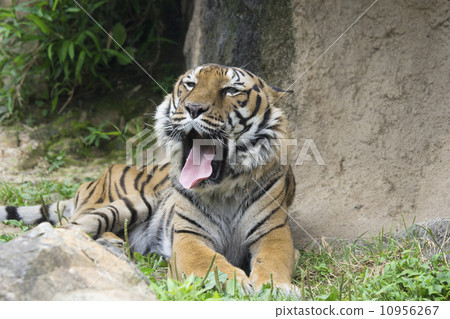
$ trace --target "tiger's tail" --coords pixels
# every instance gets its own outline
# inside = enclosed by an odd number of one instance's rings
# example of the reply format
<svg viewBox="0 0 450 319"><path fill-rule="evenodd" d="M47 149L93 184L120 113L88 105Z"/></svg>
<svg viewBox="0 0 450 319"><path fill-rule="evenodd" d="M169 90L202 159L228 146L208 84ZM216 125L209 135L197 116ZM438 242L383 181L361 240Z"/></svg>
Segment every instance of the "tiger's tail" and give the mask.
<svg viewBox="0 0 450 319"><path fill-rule="evenodd" d="M70 217L74 210L74 198L45 205L23 206L16 207L12 206L0 206L0 221L7 220L23 220L25 225L38 224L44 222L49 222L54 225L55 225Z"/></svg>

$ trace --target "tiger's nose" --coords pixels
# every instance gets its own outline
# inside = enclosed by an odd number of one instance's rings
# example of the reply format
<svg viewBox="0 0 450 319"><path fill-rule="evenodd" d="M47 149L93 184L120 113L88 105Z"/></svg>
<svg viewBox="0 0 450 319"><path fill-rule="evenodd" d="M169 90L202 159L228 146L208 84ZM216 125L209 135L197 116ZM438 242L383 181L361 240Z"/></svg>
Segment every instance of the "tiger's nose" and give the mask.
<svg viewBox="0 0 450 319"><path fill-rule="evenodd" d="M185 107L187 111L193 120L199 116L208 110L208 107L205 106L201 104L187 103L186 103Z"/></svg>

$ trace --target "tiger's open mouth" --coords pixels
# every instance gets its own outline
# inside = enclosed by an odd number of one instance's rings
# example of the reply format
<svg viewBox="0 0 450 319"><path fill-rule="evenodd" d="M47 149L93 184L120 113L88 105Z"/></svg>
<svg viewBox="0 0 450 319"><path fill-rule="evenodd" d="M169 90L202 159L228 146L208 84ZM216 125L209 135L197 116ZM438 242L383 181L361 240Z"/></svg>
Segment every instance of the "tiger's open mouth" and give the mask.
<svg viewBox="0 0 450 319"><path fill-rule="evenodd" d="M211 137L205 137L201 135L194 130L193 130L183 139L183 166L179 180L181 184L184 188L189 189L196 187L201 181L208 180L215 184L219 183L222 180L225 163L225 158L226 148L219 144L218 140Z"/></svg>

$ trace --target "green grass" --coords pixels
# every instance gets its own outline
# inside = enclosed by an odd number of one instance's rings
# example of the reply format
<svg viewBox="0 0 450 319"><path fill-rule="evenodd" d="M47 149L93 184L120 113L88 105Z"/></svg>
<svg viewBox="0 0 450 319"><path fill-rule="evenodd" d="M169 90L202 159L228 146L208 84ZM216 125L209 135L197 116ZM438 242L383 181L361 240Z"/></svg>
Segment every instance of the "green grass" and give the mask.
<svg viewBox="0 0 450 319"><path fill-rule="evenodd" d="M24 225L22 219L21 221L11 220L7 220L2 222L6 225L11 225L20 228L21 231L19 233L11 234L4 234L0 235L0 243L4 243L9 241L18 236L31 229L31 226L25 225Z"/></svg>
<svg viewBox="0 0 450 319"><path fill-rule="evenodd" d="M302 250L294 272L293 281L300 288L304 300L432 300L437 301L450 300L450 270L446 256L449 252L438 246L431 235L426 239L409 236L405 238L397 238L391 234L381 234L377 237L367 240L358 240L353 243L338 242L332 243L322 242L319 248ZM167 277L168 263L156 254L145 256L135 253L132 258L140 269L150 280L150 285L160 300L295 300L297 297L278 294L270 284L265 285L262 291L256 294L247 294L232 278L227 281L226 275L214 269L204 278L189 276L183 280L175 280ZM45 181L34 183L24 183L19 185L4 183L0 183L0 204L17 205L41 204L40 194L46 202L73 197L78 185L71 185L70 182L61 183ZM0 237L0 242L7 242L18 235L5 234ZM8 222L21 228L21 234L30 228L19 222ZM437 252L429 258L427 253L431 247Z"/></svg>
<svg viewBox="0 0 450 319"><path fill-rule="evenodd" d="M69 180L62 183L51 181L42 180L37 182L26 182L19 184L15 184L3 182L0 182L0 205L17 206L23 206L41 204L41 195L44 200L47 203L59 200L62 200L74 197L76 191L80 184L81 183L74 184Z"/></svg>
<svg viewBox="0 0 450 319"><path fill-rule="evenodd" d="M379 236L367 242L342 245L335 249L325 243L325 247L314 251L302 251L293 279L301 286L302 294L306 300L382 300L386 301L417 300L450 300L450 270L444 254L438 253L427 259L424 254L424 248L431 243L414 237L397 239L392 236Z"/></svg>

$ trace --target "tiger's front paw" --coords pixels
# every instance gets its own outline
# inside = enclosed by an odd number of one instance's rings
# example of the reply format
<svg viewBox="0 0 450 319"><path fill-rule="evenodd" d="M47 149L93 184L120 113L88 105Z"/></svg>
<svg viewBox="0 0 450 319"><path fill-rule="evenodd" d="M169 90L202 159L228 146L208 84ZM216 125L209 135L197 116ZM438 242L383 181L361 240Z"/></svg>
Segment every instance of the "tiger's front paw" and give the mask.
<svg viewBox="0 0 450 319"><path fill-rule="evenodd" d="M275 279L272 281L269 279L263 279L266 277L261 277L256 274L251 274L250 279L254 287L256 292L261 291L264 284L268 283L269 284L273 284L275 294L280 294L284 296L290 297L294 297L296 299L302 300L302 297L300 289L289 281L280 281Z"/></svg>
<svg viewBox="0 0 450 319"><path fill-rule="evenodd" d="M110 232L106 232L102 234L102 236L97 239L96 238L96 242L117 256L126 259L126 257L124 253L124 242L121 238Z"/></svg>
<svg viewBox="0 0 450 319"><path fill-rule="evenodd" d="M287 297L292 297L299 300L303 300L300 288L297 286L293 284L289 283L290 284L281 284L275 285L276 289L276 294L280 294Z"/></svg>
<svg viewBox="0 0 450 319"><path fill-rule="evenodd" d="M239 284L240 284L242 289L244 293L249 294L253 293L254 292L254 288L253 284L250 279L245 273L245 272L240 269L237 269L236 271L236 275L232 274L234 275L228 278L230 279L234 279L234 277Z"/></svg>

